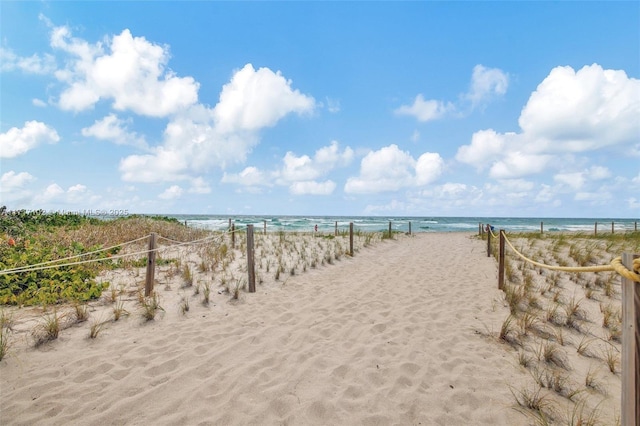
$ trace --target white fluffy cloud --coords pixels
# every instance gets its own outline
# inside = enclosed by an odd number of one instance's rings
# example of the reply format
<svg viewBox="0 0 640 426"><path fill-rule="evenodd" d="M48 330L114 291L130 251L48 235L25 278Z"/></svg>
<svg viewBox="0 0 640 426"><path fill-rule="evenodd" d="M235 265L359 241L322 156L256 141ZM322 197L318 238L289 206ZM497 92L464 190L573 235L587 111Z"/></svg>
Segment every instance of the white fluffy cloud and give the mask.
<svg viewBox="0 0 640 426"><path fill-rule="evenodd" d="M436 100L425 100L423 94L418 94L412 105L404 105L396 109L395 113L399 115L407 115L415 117L419 122L425 122L435 120L441 118L445 115L455 110L454 105L449 102L447 103Z"/></svg>
<svg viewBox="0 0 640 426"><path fill-rule="evenodd" d="M10 49L5 47L0 47L0 71L8 71L19 70L31 74L47 74L52 73L55 69L55 61L52 55L47 54L42 57L36 54L29 57L22 57L18 55Z"/></svg>
<svg viewBox="0 0 640 426"><path fill-rule="evenodd" d="M168 181L186 178L190 172L203 172L215 167L225 168L229 165L245 161L247 155L259 141L259 131L265 127L273 126L286 115L292 113L304 114L313 110L315 102L311 97L302 94L297 90L292 90L290 81L286 80L279 72L275 73L267 68L255 69L248 64L232 76L231 82L223 87L218 104L213 109L200 105L196 105L173 117L165 128L163 145L153 149L150 154L129 156L121 161L120 166L123 180L145 182Z"/></svg>
<svg viewBox="0 0 640 426"><path fill-rule="evenodd" d="M51 35L51 46L68 54L69 58L66 68L55 73L56 77L67 86L60 95L59 104L64 110L80 111L92 108L100 99L108 99L113 101L112 107L117 110L130 110L142 115L161 117L169 115L195 104L198 98L198 85L192 77L179 77L166 67L169 59L169 48L151 43L143 37L134 37L127 28L119 34L93 45L81 39L74 37L67 26L53 27Z"/></svg>
<svg viewBox="0 0 640 426"><path fill-rule="evenodd" d="M283 167L274 174L278 181L283 184L287 184L291 182L312 180L320 177L337 167L341 167L350 164L354 156L354 152L350 147L346 147L342 152L337 141L332 141L330 145L317 150L313 158L306 155L297 156L292 152L287 152L283 160Z"/></svg>
<svg viewBox="0 0 640 426"><path fill-rule="evenodd" d="M462 108L462 104L464 100L470 101L472 109L487 102L495 97L504 95L507 91L509 80L508 74L497 68L488 68L480 64L474 66L469 92L460 95L461 100L457 105L451 102L447 102L433 99L425 100L423 94L418 94L411 105L402 105L393 112L398 115L407 115L415 117L418 121L422 122L433 121L454 113Z"/></svg>
<svg viewBox="0 0 640 426"><path fill-rule="evenodd" d="M294 112L299 114L311 112L315 106L314 99L291 88L291 81L284 78L279 71L275 73L268 68L260 68L256 71L251 64L247 64L235 73L230 82L223 86L219 101L213 112L217 130L223 133L235 133L245 131L256 131L266 127L271 127L288 114Z"/></svg>
<svg viewBox="0 0 640 426"><path fill-rule="evenodd" d="M84 137L93 137L102 140L108 140L121 145L130 145L138 147L138 148L147 149L147 145L143 137L139 136L134 132L130 132L126 126L131 122L119 119L115 114L110 114L100 120L96 120L92 126L83 128L81 132Z"/></svg>
<svg viewBox="0 0 640 426"><path fill-rule="evenodd" d="M376 151L371 152L362 159L359 176L348 178L344 189L346 193L373 193L398 190L405 187L426 185L436 180L444 170L444 162L438 153L425 153L420 156L417 161L407 152L400 150L397 145L393 144Z"/></svg>
<svg viewBox="0 0 640 426"><path fill-rule="evenodd" d="M640 131L640 80L628 77L623 71L607 70L595 64L575 71L570 67L558 67L553 69L530 97L519 118L521 133L498 133L490 129L477 132L472 136L471 144L460 147L456 155L458 161L472 165L480 169L489 168L491 178L511 178L541 173L551 165L553 156L564 153L586 152L609 147L630 147L637 142L637 136ZM592 168L591 173L602 178L609 177L605 168ZM559 176L561 181L566 178Z"/></svg>
<svg viewBox="0 0 640 426"><path fill-rule="evenodd" d="M183 190L180 186L176 185L172 185L159 195L158 194L158 198L165 200L171 200L176 199L181 197L184 191Z"/></svg>
<svg viewBox="0 0 640 426"><path fill-rule="evenodd" d="M292 183L289 188L290 192L295 195L328 195L332 194L335 189L336 185L334 181L328 180L323 182L310 181L306 181L296 182Z"/></svg>
<svg viewBox="0 0 640 426"><path fill-rule="evenodd" d="M471 86L469 92L464 96L475 106L481 104L494 97L504 95L507 90L509 82L508 74L497 68L488 68L479 64L474 67L472 77Z"/></svg>
<svg viewBox="0 0 640 426"><path fill-rule="evenodd" d="M5 133L0 134L0 158L12 158L23 154L43 143L57 143L60 139L56 130L41 122L35 121L27 121L22 128L13 127Z"/></svg>
<svg viewBox="0 0 640 426"><path fill-rule="evenodd" d="M18 173L12 170L5 173L0 177L0 193L7 193L22 189L26 184L35 180L35 177L30 174L26 172L22 172Z"/></svg>
<svg viewBox="0 0 640 426"><path fill-rule="evenodd" d="M238 184L244 186L257 186L270 185L264 173L255 167L251 166L247 167L238 174L230 174L225 172L221 181L224 183L231 183Z"/></svg>

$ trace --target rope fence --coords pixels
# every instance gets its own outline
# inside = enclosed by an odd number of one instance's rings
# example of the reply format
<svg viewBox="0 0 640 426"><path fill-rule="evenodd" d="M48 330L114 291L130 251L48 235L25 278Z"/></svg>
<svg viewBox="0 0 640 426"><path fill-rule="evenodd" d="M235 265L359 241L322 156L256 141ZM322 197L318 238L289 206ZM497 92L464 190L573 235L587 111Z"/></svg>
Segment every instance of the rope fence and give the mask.
<svg viewBox="0 0 640 426"><path fill-rule="evenodd" d="M502 228L499 232L499 236L495 235L491 226L487 223L486 227L479 226L481 236L486 230L487 238L487 255L491 257L491 238L499 238L498 277L498 288L504 291L505 257L505 244L522 260L539 268L570 273L601 272L614 272L621 276L622 300L622 355L621 370L622 381L621 404L621 420L623 425L640 425L640 301L640 254L625 253L612 259L609 264L601 265L573 267L569 266L548 265L531 259L515 248ZM597 222L596 224L595 235L597 235ZM612 222L612 232L615 230Z"/></svg>

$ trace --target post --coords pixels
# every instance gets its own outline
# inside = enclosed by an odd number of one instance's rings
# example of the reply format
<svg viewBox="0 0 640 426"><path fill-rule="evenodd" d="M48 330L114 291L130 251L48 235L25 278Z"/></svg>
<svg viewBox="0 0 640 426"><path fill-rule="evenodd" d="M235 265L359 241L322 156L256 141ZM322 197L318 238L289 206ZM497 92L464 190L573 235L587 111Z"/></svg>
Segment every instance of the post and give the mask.
<svg viewBox="0 0 640 426"><path fill-rule="evenodd" d="M353 244L353 222L350 222L349 229L349 241L350 247L349 252L351 257L353 257L354 253Z"/></svg>
<svg viewBox="0 0 640 426"><path fill-rule="evenodd" d="M149 240L147 262L146 274L145 287L145 297L150 296L153 291L155 276L156 250L156 233L152 232L150 235Z"/></svg>
<svg viewBox="0 0 640 426"><path fill-rule="evenodd" d="M594 230L594 235L597 236L597 233L598 223L596 220Z"/></svg>
<svg viewBox="0 0 640 426"><path fill-rule="evenodd" d="M235 249L235 223L231 224L231 235L232 249Z"/></svg>
<svg viewBox="0 0 640 426"><path fill-rule="evenodd" d="M640 379L639 375L640 345L640 284L622 276L621 282L622 290L622 352L621 367L622 387L621 398L622 396L621 425L640 425ZM640 257L638 254L622 253L622 263L627 269L632 270L633 259Z"/></svg>
<svg viewBox="0 0 640 426"><path fill-rule="evenodd" d="M263 234L266 235L267 231L267 222L265 219L263 222L264 230Z"/></svg>
<svg viewBox="0 0 640 426"><path fill-rule="evenodd" d="M232 228L232 220L233 219L229 218L229 223L228 230L230 231Z"/></svg>
<svg viewBox="0 0 640 426"><path fill-rule="evenodd" d="M505 261L505 231L501 228L499 235L499 262L498 289L503 291L504 285Z"/></svg>
<svg viewBox="0 0 640 426"><path fill-rule="evenodd" d="M409 222L409 235L412 235L411 222Z"/></svg>
<svg viewBox="0 0 640 426"><path fill-rule="evenodd" d="M482 225L483 224L479 223L479 231L478 235L481 236L482 236Z"/></svg>
<svg viewBox="0 0 640 426"><path fill-rule="evenodd" d="M389 221L389 228L388 233L389 239L391 239L392 233L392 223L393 222Z"/></svg>
<svg viewBox="0 0 640 426"><path fill-rule="evenodd" d="M247 254L248 276L248 285L250 294L256 292L255 285L255 275L254 252L254 233L253 225L247 225Z"/></svg>
<svg viewBox="0 0 640 426"><path fill-rule="evenodd" d="M487 257L490 257L491 255L491 233L490 226L491 225L487 224Z"/></svg>
<svg viewBox="0 0 640 426"><path fill-rule="evenodd" d="M637 232L637 221L635 221L634 224L634 232Z"/></svg>
<svg viewBox="0 0 640 426"><path fill-rule="evenodd" d="M611 232L613 235L614 231L614 221L612 221L611 226Z"/></svg>
<svg viewBox="0 0 640 426"><path fill-rule="evenodd" d="M335 225L335 231L334 236L336 236L337 238L338 234L338 223L336 220Z"/></svg>
<svg viewBox="0 0 640 426"><path fill-rule="evenodd" d="M542 235L544 231L543 230L543 223L541 220L540 227L540 232Z"/></svg>

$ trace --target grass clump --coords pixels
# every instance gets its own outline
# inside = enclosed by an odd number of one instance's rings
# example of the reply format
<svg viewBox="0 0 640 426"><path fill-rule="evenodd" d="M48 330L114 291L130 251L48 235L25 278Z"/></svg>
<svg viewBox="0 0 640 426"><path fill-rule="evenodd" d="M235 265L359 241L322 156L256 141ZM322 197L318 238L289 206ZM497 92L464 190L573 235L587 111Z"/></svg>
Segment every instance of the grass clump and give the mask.
<svg viewBox="0 0 640 426"><path fill-rule="evenodd" d="M154 320L159 311L165 312L163 308L160 304L159 297L154 291L151 296L146 297L145 296L141 302L142 312L142 316L144 320L149 321Z"/></svg>

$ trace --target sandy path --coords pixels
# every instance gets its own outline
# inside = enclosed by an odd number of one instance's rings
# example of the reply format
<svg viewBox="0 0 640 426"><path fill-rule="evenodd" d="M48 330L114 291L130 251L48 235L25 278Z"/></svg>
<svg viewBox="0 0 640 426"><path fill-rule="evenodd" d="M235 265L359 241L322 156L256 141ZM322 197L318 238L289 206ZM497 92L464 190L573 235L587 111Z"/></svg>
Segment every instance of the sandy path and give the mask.
<svg viewBox="0 0 640 426"><path fill-rule="evenodd" d="M211 307L194 306L186 316L179 315L175 307L167 308L167 315L145 325L133 316L110 328L94 340L72 333L49 345L7 357L0 365L0 424L176 424L400 425L527 424L526 418L512 409L513 399L508 387L527 375L515 367L514 357L486 333L498 329L507 311L498 301L495 260L485 257L484 242L470 239L468 234L446 234L425 234L383 243L357 253L357 257L289 278L283 286L258 288L258 294L244 294L242 303L230 304L221 294Z"/></svg>

